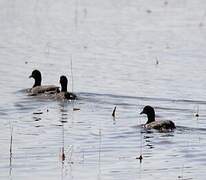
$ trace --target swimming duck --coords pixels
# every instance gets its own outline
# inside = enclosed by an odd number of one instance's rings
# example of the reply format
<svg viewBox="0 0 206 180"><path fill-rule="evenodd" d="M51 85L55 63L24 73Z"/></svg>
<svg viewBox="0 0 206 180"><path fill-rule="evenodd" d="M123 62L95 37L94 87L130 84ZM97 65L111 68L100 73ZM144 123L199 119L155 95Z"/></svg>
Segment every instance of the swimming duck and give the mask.
<svg viewBox="0 0 206 180"><path fill-rule="evenodd" d="M61 76L60 79L59 83L61 84L61 92L57 93L56 98L62 100L66 99L69 100L73 100L77 98L77 96L73 93L67 91L67 87L68 81L66 76Z"/></svg>
<svg viewBox="0 0 206 180"><path fill-rule="evenodd" d="M33 86L30 90L29 88L29 95L35 95L44 93L51 94L58 92L59 92L59 87L58 87L54 85L41 85L42 78L41 73L39 70L33 70L31 76L30 74L29 78L34 78L35 81Z"/></svg>
<svg viewBox="0 0 206 180"><path fill-rule="evenodd" d="M174 122L173 122L169 120L163 120L155 121L155 112L153 107L149 106L145 106L143 110L140 114L146 114L148 118L148 120L144 126L146 128L151 129L155 129L163 131L166 130L171 130L176 128Z"/></svg>

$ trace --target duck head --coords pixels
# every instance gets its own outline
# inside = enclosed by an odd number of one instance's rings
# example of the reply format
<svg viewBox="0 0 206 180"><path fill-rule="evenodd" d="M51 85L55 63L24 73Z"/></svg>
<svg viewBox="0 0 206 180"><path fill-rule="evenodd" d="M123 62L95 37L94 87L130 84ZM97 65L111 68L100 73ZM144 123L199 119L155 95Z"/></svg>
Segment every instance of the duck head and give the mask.
<svg viewBox="0 0 206 180"><path fill-rule="evenodd" d="M29 78L34 78L35 82L33 86L33 87L40 86L41 86L42 77L41 76L41 72L38 70L33 70L31 76L30 74Z"/></svg>
<svg viewBox="0 0 206 180"><path fill-rule="evenodd" d="M68 82L67 77L63 75L63 76L60 77L60 81L59 81L61 85L61 92L67 92L67 86Z"/></svg>
<svg viewBox="0 0 206 180"><path fill-rule="evenodd" d="M148 124L152 122L155 121L155 113L154 108L148 105L146 106L145 106L140 114L146 114L148 118L148 121L145 123Z"/></svg>

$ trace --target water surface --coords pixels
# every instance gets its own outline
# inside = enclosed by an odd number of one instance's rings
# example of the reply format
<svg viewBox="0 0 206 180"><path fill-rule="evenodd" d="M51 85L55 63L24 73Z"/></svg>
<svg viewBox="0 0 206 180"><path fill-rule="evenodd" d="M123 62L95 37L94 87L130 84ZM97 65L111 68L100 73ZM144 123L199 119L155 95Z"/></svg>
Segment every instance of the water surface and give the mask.
<svg viewBox="0 0 206 180"><path fill-rule="evenodd" d="M14 1L2 0L0 4L0 86L0 117L1 121L0 130L0 179L11 179L15 180L30 179L75 179L95 179L114 180L137 179L152 180L156 178L161 179L205 179L206 149L206 97L205 88L206 57L205 14L206 4L204 0L191 1L187 0L145 0L107 0L101 1L77 0L71 1L61 0L57 1L51 0L40 1L36 0L24 1L18 0ZM74 102L61 102L46 98L28 97L24 90L32 86L33 81L28 78L32 70L37 68L42 71L43 79L43 84L58 84L60 75L66 74L70 81L68 90L73 90L81 98ZM143 107L148 104L155 107L158 118L173 120L178 127L174 132L164 133L153 131L146 131L139 125L146 122L146 117L138 115ZM12 155L10 151L10 134L13 127ZM111 117L113 107L117 105L116 118ZM62 160L62 148L65 153L65 161ZM141 154L143 158L142 163L137 159ZM199 118L193 116L198 110ZM71 68L73 72L73 83L71 82L72 76ZM75 112L72 108L80 108Z"/></svg>

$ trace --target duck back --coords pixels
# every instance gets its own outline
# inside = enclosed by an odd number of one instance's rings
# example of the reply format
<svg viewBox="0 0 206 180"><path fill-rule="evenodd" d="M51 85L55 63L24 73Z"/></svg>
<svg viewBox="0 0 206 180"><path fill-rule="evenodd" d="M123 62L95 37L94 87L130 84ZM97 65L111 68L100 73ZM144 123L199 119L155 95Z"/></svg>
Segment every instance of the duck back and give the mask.
<svg viewBox="0 0 206 180"><path fill-rule="evenodd" d="M176 128L174 123L172 121L168 120L160 120L158 121L154 121L145 125L145 127L150 129L154 128L152 129L163 130L171 130Z"/></svg>
<svg viewBox="0 0 206 180"><path fill-rule="evenodd" d="M59 92L59 87L52 85L45 85L41 86L37 86L30 89L29 94L30 95L36 95L44 93L49 94L53 94Z"/></svg>
<svg viewBox="0 0 206 180"><path fill-rule="evenodd" d="M56 99L61 100L73 100L77 99L77 97L74 93L68 92L60 92L56 94Z"/></svg>

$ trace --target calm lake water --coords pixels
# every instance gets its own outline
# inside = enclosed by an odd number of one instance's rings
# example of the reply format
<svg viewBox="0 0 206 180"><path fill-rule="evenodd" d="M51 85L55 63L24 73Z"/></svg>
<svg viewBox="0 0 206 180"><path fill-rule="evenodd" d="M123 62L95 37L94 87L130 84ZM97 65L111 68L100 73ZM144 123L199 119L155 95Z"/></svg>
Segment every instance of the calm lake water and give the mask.
<svg viewBox="0 0 206 180"><path fill-rule="evenodd" d="M0 7L0 106L0 179L5 180L59 180L119 180L132 179L152 180L157 179L162 180L187 179L204 180L206 163L206 18L206 0L200 0L97 0L43 0L0 0ZM78 94L79 100L72 102L61 102L50 99L26 96L25 89L32 86L33 80L28 78L32 70L38 68L43 74L43 84L58 84L60 75L66 74L70 81L69 88ZM159 119L169 119L174 121L178 128L174 132L162 133L155 131L146 131L139 125L146 122L146 117L138 115L145 105L154 106ZM111 116L114 106L117 107L115 120ZM12 153L10 153L11 131L13 136L12 145ZM62 161L62 149L64 150L66 160ZM141 164L137 158L142 154L143 159ZM198 112L199 118L193 115ZM81 110L73 111L74 107ZM72 75L73 70L73 84L71 81Z"/></svg>

